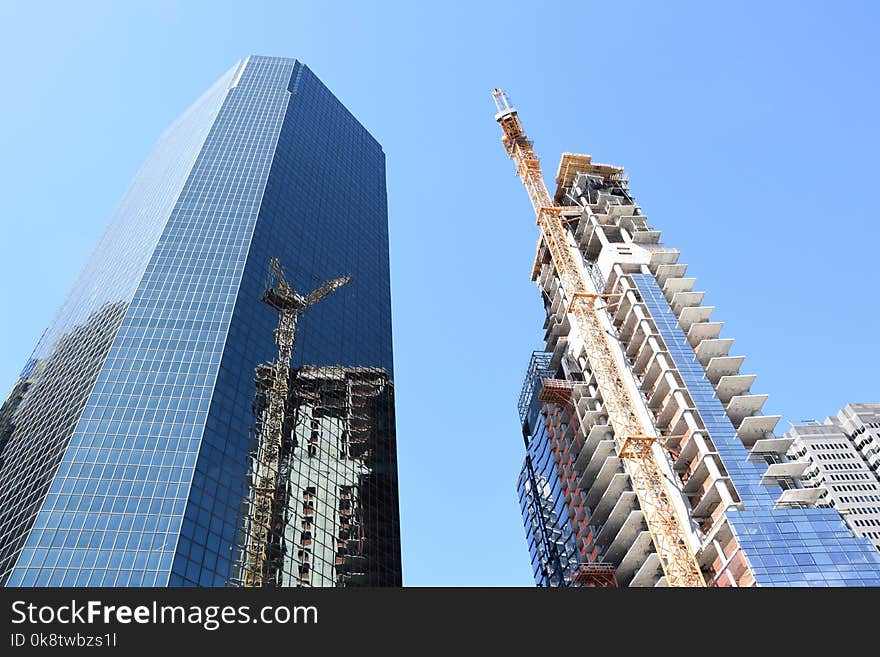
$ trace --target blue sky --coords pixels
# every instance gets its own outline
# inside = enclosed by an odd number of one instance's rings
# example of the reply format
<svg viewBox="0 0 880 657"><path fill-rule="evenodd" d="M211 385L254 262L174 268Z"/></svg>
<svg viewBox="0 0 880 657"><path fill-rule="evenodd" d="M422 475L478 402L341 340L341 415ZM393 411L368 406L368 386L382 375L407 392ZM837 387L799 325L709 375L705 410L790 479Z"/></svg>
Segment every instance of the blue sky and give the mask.
<svg viewBox="0 0 880 657"><path fill-rule="evenodd" d="M771 394L765 409L790 419L823 418L849 401L880 401L878 333L876 180L878 176L877 86L879 5L872 3L446 2L150 2L5 2L0 5L0 55L4 64L0 127L0 192L4 238L0 244L0 387L8 390L105 226L107 218L162 130L236 59L251 53L300 57L383 144L387 156L405 584L412 585L528 585L532 583L514 486L523 452L515 405L529 352L540 346L542 315L538 292L528 279L537 233L528 199L501 147L489 92L497 85L508 90L552 179L561 151L588 152L597 160L626 166L636 198L667 244L676 246L735 346L732 353L748 356L743 371L759 374L752 391Z"/></svg>

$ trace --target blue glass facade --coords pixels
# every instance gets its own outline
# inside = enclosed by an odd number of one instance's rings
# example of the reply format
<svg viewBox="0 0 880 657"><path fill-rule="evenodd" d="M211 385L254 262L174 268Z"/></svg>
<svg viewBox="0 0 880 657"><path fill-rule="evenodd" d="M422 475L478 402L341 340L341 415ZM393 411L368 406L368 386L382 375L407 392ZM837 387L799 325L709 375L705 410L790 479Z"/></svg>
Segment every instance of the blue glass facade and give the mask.
<svg viewBox="0 0 880 657"><path fill-rule="evenodd" d="M578 568L576 542L563 493L557 465L541 411L542 405L538 399L542 385L542 377L552 374L541 367L549 362L550 353L536 352L530 365L520 405L520 416L527 453L517 484L519 502L536 586L569 586L571 576Z"/></svg>
<svg viewBox="0 0 880 657"><path fill-rule="evenodd" d="M728 510L728 519L758 584L769 586L880 586L880 556L868 541L853 535L834 509L809 508L803 509L775 509L774 504L782 490L776 486L765 486L760 483L767 464L747 461L748 453L738 436L703 369L653 275L649 274L630 274L684 382L743 503L744 510Z"/></svg>
<svg viewBox="0 0 880 657"><path fill-rule="evenodd" d="M145 586L226 584L232 573L253 428L254 367L275 357L276 312L261 302L271 256L283 262L293 287L310 291L318 282L349 272L354 282L303 315L293 364L371 366L393 374L384 161L382 148L305 65L288 58L250 57L231 69L163 137L116 212L105 235L25 369L19 385L2 412L2 476L14 484L0 499L2 575L8 585ZM28 420L29 416L59 416L48 460L39 454L42 430ZM80 375L72 395L58 390L58 384L71 368ZM42 462L39 486L28 476L27 467ZM397 523L396 501L387 522Z"/></svg>

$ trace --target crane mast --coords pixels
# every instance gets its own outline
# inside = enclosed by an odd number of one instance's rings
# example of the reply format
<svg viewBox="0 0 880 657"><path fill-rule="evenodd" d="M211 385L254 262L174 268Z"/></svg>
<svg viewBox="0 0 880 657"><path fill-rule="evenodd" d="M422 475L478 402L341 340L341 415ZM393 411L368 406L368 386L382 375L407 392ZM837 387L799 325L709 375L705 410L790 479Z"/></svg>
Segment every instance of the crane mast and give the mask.
<svg viewBox="0 0 880 657"><path fill-rule="evenodd" d="M572 255L568 233L561 214L562 209L553 203L544 182L540 162L527 138L517 113L502 90L496 88L492 94L498 111L495 118L503 130L502 142L509 157L514 160L517 170L532 203L543 240L550 254L568 304L568 311L575 319L574 326L586 347L590 362L615 438L619 457L625 462L668 584L680 587L702 587L706 585L687 536L687 531L669 495L664 473L657 459L655 430L640 418L625 381L625 374L616 361L596 304L601 295L590 292L578 261Z"/></svg>
<svg viewBox="0 0 880 657"><path fill-rule="evenodd" d="M299 315L305 309L315 304L350 281L347 275L327 282L306 296L300 295L289 286L280 262L273 257L269 264L277 283L265 290L260 299L278 311L279 319L274 335L278 353L274 363L260 365L257 369L258 386L264 389L267 402L257 433L256 456L249 494L249 514L245 521L245 543L243 547L241 584L245 587L257 587L276 584L281 573L279 542L283 533L287 500L287 483L282 465L284 454L284 428L290 376L290 363L294 349Z"/></svg>

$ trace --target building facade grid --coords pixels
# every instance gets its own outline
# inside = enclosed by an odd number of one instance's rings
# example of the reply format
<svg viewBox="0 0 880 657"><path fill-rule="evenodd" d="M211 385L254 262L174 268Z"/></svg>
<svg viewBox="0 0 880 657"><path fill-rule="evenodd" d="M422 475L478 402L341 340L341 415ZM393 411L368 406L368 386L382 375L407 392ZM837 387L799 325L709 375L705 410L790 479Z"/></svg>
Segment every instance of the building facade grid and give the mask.
<svg viewBox="0 0 880 657"><path fill-rule="evenodd" d="M356 283L303 316L294 364L372 366L392 373L386 198L382 148L305 65L293 59L251 56L232 68L166 132L111 221L105 235L0 413L1 467L16 475L1 502L3 578L8 585L128 586L227 585L234 573L252 441L255 366L273 358L276 315L260 301L272 256L282 260L295 287L312 289L315 282L349 272ZM26 419L29 409L61 423L49 454L27 456L47 447ZM41 386L65 390L61 378L72 365L84 374L60 413L55 399L38 396ZM37 461L44 464L41 490L24 468ZM389 515L397 523L396 497Z"/></svg>

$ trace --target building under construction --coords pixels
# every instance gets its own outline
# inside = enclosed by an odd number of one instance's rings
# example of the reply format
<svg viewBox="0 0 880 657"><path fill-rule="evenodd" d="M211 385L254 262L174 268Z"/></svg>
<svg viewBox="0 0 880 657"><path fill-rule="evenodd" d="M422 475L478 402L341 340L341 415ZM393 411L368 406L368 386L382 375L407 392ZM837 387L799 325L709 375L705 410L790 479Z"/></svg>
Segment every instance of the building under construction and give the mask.
<svg viewBox="0 0 880 657"><path fill-rule="evenodd" d="M326 282L307 295L298 294L288 283L280 262L273 257L269 262L274 278L260 298L279 313L274 336L278 354L273 362L260 364L255 371L254 438L247 484L248 494L243 505L237 574L232 583L246 587L345 586L401 586L401 573L393 387L385 369L372 367L306 366L290 371L301 313L349 283L352 277L346 275Z"/></svg>
<svg viewBox="0 0 880 657"><path fill-rule="evenodd" d="M546 312L544 350L532 355L518 405L528 454L517 484L536 583L541 586L880 586L880 557L867 540L854 536L833 509L816 506L823 491L799 482L807 464L777 461L767 455L784 454L791 442L773 435L779 417L761 413L768 395L752 392L755 376L740 371L745 358L731 354L733 339L721 336L723 324L715 319L675 248L665 245L635 201L621 167L593 162L589 155L563 154L552 197L544 183L540 165L517 114L502 91L494 92L504 148L515 164L536 213L540 234L531 276L539 287Z"/></svg>
<svg viewBox="0 0 880 657"><path fill-rule="evenodd" d="M292 372L277 474L271 505L269 532L262 532L254 521L265 446L256 441L249 484L252 493L247 502L244 517L240 583L249 586L296 587L401 586L393 388L384 370L377 368L307 366ZM257 380L258 392L254 408L259 436L268 413L269 392L266 377Z"/></svg>

